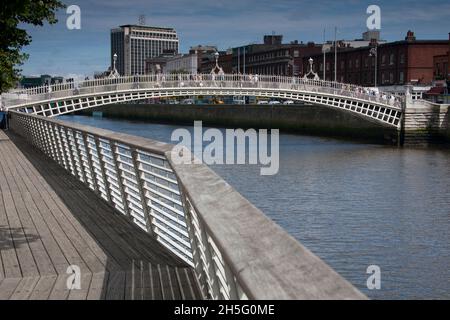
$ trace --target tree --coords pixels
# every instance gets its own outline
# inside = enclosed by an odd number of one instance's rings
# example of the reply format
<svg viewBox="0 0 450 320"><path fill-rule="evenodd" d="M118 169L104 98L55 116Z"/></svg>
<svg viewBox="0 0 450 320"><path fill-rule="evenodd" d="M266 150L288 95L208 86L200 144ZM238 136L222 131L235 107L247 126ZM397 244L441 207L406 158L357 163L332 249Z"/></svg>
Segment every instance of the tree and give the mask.
<svg viewBox="0 0 450 320"><path fill-rule="evenodd" d="M20 65L28 58L27 54L21 52L22 48L31 43L31 37L25 30L18 27L20 23L30 24L36 26L42 26L45 21L51 24L57 23L55 11L66 6L58 0L3 0L0 6L0 75L0 93L4 92L13 87L14 87L19 78L21 70L16 67Z"/></svg>

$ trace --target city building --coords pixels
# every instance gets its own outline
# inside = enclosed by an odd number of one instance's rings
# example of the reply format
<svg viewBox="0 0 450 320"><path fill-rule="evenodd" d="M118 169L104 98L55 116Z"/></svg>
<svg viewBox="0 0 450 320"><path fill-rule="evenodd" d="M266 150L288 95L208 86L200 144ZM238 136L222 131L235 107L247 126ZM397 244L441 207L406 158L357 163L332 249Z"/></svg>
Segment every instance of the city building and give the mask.
<svg viewBox="0 0 450 320"><path fill-rule="evenodd" d="M174 50L164 50L162 54L156 57L151 58L147 58L145 62L145 74L153 74L162 73L165 66L168 60L178 55L176 51Z"/></svg>
<svg viewBox="0 0 450 320"><path fill-rule="evenodd" d="M263 44L250 44L232 49L233 61L233 72L251 74L261 74L295 76L303 75L306 71L303 66L303 58L322 52L322 46L311 42L305 44L302 42L294 41L290 43L282 44L282 35L265 35Z"/></svg>
<svg viewBox="0 0 450 320"><path fill-rule="evenodd" d="M387 41L381 39L380 31L378 30L368 30L362 34L362 39L346 40L340 39L336 40L338 48L353 48L366 47L370 45L375 39L378 44L382 44L387 43ZM325 45L325 46L329 48L333 47L334 49L334 40L328 40Z"/></svg>
<svg viewBox="0 0 450 320"><path fill-rule="evenodd" d="M25 76L21 78L20 82L20 86L23 88L28 88L41 86L46 85L62 83L64 82L64 78L59 76L55 76L53 77L49 75L42 75L38 76Z"/></svg>
<svg viewBox="0 0 450 320"><path fill-rule="evenodd" d="M117 53L117 59L116 68L120 75L125 75L146 74L146 59L160 56L166 50L173 50L176 54L179 49L179 40L175 29L171 28L154 27L138 25L124 25L111 30L111 66L113 63L113 55Z"/></svg>
<svg viewBox="0 0 450 320"><path fill-rule="evenodd" d="M337 81L365 86L383 86L386 91L394 91L404 92L406 83L423 87L423 91L427 91L432 84L436 71L435 64L441 58L433 58L447 55L449 48L449 40L417 40L413 32L408 31L405 40L379 44L374 39L370 45L356 48L338 47L337 54ZM314 61L315 70L322 79L325 67L325 80L334 80L334 65L335 57L333 48L325 55L325 65L323 59L323 54L312 55L303 59L304 68L309 65L308 59L311 57ZM377 72L375 85L375 68ZM375 64L375 55L378 59Z"/></svg>
<svg viewBox="0 0 450 320"><path fill-rule="evenodd" d="M231 74L233 71L233 56L231 50L227 50L229 51L218 51L219 55L218 59L218 63L219 65L226 74ZM209 54L211 55L205 55L201 63L200 70L201 73L210 73L213 68L215 67L215 63L216 63L214 54Z"/></svg>
<svg viewBox="0 0 450 320"><path fill-rule="evenodd" d="M163 68L163 73L169 74L172 73L182 73L197 74L198 68L198 59L197 54L193 53L194 54L189 54L177 55L172 57L167 60Z"/></svg>
<svg viewBox="0 0 450 320"><path fill-rule="evenodd" d="M434 102L441 103L450 103L450 32L449 34L448 49L446 54L437 55L433 57L434 75L433 87L425 93L426 98Z"/></svg>
<svg viewBox="0 0 450 320"><path fill-rule="evenodd" d="M197 72L200 73L204 73L206 72L205 71L202 66L209 63L210 61L214 60L214 55L218 50L216 46L208 45L198 45L190 48L189 53L192 54L196 54L197 56ZM210 70L206 71L208 74Z"/></svg>

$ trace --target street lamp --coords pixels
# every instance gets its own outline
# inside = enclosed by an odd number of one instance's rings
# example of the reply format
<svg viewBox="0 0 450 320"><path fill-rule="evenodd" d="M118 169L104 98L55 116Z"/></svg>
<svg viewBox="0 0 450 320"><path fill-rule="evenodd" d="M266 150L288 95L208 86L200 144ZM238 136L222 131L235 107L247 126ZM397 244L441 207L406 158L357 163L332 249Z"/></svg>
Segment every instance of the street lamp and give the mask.
<svg viewBox="0 0 450 320"><path fill-rule="evenodd" d="M375 66L374 64L375 69L374 80L374 87L377 87L377 54L377 44L375 44L370 50L369 55L370 57L374 57L375 61Z"/></svg>
<svg viewBox="0 0 450 320"><path fill-rule="evenodd" d="M116 67L116 63L118 56L116 53L114 53L113 58L113 65L109 75L107 76L110 78L116 78L120 77L120 75L117 70Z"/></svg>

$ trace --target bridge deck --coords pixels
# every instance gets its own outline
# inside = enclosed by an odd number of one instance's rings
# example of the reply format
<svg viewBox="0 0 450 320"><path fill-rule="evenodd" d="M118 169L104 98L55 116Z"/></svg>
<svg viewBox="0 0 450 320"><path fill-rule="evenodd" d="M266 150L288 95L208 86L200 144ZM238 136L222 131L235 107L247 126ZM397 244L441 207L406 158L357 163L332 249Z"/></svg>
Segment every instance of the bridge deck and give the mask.
<svg viewBox="0 0 450 320"><path fill-rule="evenodd" d="M126 218L100 199L90 190L60 167L19 137L0 130L0 299L200 299L201 297L192 269L139 228L133 225ZM78 265L81 270L81 290L68 290L66 283L69 276L66 272L69 265Z"/></svg>

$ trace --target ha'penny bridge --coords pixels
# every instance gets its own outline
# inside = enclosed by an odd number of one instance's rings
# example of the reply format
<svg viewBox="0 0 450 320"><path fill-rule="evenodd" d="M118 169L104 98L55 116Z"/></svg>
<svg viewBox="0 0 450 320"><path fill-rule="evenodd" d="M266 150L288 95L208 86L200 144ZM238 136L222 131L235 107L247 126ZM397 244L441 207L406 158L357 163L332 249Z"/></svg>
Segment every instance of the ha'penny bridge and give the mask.
<svg viewBox="0 0 450 320"><path fill-rule="evenodd" d="M199 75L173 74L109 78L67 83L13 91L2 95L2 107L9 116L9 130L0 131L0 299L365 299L364 295L277 225L204 164L179 164L171 158L172 145L138 137L57 120L57 116L109 104L157 98L204 95L227 96L251 96L286 99L321 105L346 112L390 128L401 129L404 109L403 100L397 97L375 94L366 88L339 83L290 77L213 74ZM73 286L73 279L79 280L79 286Z"/></svg>

